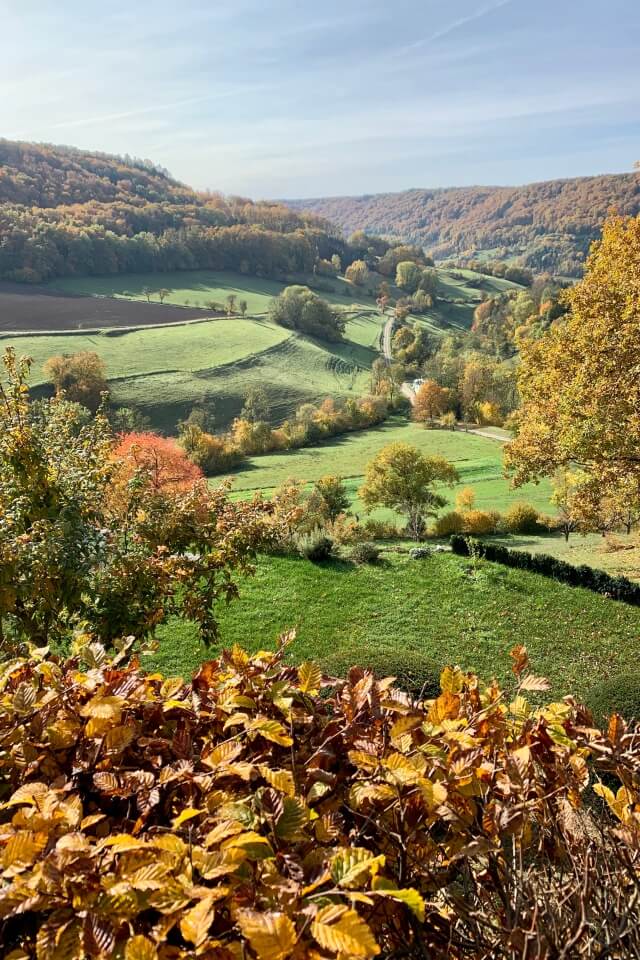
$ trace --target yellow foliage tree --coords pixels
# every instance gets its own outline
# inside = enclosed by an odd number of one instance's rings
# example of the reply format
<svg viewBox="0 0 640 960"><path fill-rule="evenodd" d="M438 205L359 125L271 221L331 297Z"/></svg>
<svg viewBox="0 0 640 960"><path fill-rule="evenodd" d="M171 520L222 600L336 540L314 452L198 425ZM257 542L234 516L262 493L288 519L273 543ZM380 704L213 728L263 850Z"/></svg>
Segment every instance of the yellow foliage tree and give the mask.
<svg viewBox="0 0 640 960"><path fill-rule="evenodd" d="M506 464L517 485L553 474L559 469L579 468L603 489L616 487L623 481L640 481L640 378L638 374L638 349L640 334L640 218L613 217L605 224L602 240L593 246L584 278L566 294L571 313L539 339L523 343L519 388L522 403L516 418L517 438L505 447Z"/></svg>

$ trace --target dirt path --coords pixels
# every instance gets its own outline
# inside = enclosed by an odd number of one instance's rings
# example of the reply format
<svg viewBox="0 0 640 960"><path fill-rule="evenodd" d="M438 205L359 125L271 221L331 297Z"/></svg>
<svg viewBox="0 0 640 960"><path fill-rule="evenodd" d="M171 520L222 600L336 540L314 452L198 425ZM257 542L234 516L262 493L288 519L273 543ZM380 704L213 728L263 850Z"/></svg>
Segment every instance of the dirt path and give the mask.
<svg viewBox="0 0 640 960"><path fill-rule="evenodd" d="M392 361L392 356L391 345L394 327L396 322L393 316L386 323L383 332L383 356L389 365ZM413 405L415 401L415 393L410 383L406 381L399 386L402 393L409 401Z"/></svg>

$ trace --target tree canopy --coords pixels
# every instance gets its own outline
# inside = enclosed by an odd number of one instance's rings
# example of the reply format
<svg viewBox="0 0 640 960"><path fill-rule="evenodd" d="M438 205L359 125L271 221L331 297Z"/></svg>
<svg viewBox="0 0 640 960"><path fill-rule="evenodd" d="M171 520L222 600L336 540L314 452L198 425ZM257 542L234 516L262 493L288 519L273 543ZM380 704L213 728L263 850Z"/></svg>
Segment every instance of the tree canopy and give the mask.
<svg viewBox="0 0 640 960"><path fill-rule="evenodd" d="M346 323L343 316L307 287L298 285L288 287L271 302L269 311L272 321L290 329L294 329L311 336L330 341L342 341Z"/></svg>

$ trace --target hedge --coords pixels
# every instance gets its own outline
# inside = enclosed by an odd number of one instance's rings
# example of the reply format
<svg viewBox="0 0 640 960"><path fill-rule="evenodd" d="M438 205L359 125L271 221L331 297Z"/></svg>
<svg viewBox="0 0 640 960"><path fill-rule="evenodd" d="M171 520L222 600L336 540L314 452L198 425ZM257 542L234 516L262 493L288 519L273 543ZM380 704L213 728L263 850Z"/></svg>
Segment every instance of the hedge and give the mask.
<svg viewBox="0 0 640 960"><path fill-rule="evenodd" d="M453 552L461 556L477 555L487 560L515 568L527 570L559 581L575 587L582 587L616 600L640 607L640 585L622 576L612 576L604 571L584 565L575 566L547 554L537 553L510 549L501 545L483 542L473 538L455 534L451 537L450 541Z"/></svg>

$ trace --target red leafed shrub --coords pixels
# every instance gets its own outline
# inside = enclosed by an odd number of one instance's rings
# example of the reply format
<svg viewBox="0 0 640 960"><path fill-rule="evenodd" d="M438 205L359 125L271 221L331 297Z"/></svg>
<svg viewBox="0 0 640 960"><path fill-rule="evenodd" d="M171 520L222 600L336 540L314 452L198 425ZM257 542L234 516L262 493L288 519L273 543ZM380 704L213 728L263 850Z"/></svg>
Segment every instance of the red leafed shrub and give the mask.
<svg viewBox="0 0 640 960"><path fill-rule="evenodd" d="M14 660L0 669L0 851L0 944L3 958L79 958L261 960L388 957L447 958L516 957L537 958L572 957L637 956L640 815L638 738L615 716L604 734L591 726L591 717L571 700L536 709L526 700L527 692L544 690L545 682L528 674L524 648L514 651L516 680L508 692L452 667L442 672L440 697L422 704L358 668L344 681L326 681L313 663L287 667L280 650L249 657L238 648L203 666L190 683L107 660L101 646L92 643L67 661ZM613 789L596 782L599 768L620 785ZM598 952L610 941L615 952Z"/></svg>
<svg viewBox="0 0 640 960"><path fill-rule="evenodd" d="M190 460L176 441L151 433L132 433L123 436L114 450L114 457L120 462L115 481L129 480L137 473L142 473L152 489L157 492L176 493L188 490L198 481L203 478L203 471Z"/></svg>

